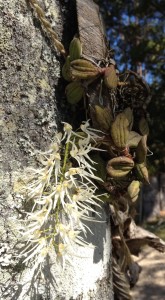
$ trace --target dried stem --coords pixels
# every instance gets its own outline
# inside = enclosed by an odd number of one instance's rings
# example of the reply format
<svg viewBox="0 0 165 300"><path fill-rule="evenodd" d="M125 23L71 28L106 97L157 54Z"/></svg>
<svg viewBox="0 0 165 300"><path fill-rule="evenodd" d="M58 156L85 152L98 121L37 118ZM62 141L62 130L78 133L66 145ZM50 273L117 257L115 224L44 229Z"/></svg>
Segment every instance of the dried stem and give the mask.
<svg viewBox="0 0 165 300"><path fill-rule="evenodd" d="M38 18L46 31L50 37L53 43L53 44L64 57L66 53L66 52L63 45L58 39L58 37L56 33L52 28L51 23L46 19L45 14L43 10L38 4L36 0L29 0L30 3L33 8L37 14Z"/></svg>

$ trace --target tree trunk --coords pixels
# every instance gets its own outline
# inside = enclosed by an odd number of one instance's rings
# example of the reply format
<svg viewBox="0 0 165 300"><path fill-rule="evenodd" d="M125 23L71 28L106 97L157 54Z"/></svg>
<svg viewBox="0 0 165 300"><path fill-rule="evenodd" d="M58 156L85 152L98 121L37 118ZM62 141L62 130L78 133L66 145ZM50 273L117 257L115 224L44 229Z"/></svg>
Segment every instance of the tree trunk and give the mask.
<svg viewBox="0 0 165 300"><path fill-rule="evenodd" d="M109 216L109 211L107 207L103 207L102 214L99 220L103 222L89 224L93 234L88 233L87 240L95 245L95 249L76 247L77 256L71 257L72 265L68 263L62 273L55 261L52 252L45 266L44 278L39 278L38 282L33 282L30 277L30 269L19 263L15 257L13 247L17 240L17 234L16 225L21 216L20 211L23 199L16 197L24 168L36 165L35 157L31 155L32 146L37 149L46 149L54 135L55 129L60 126L60 122L68 120L69 108L65 102L65 84L61 76L61 67L64 62L54 49L43 31L39 22L27 1L23 0L0 0L1 28L0 46L1 64L1 93L2 97L1 112L1 163L0 170L1 194L0 207L1 211L0 218L0 227L1 235L0 250L1 256L0 260L1 270L0 276L1 288L1 299L48 299L52 300L73 299L113 299L111 264L111 242ZM41 0L40 4L46 12L46 16L51 20L60 40L63 39L66 48L77 29L73 11L74 0L72 4L66 1L50 0Z"/></svg>

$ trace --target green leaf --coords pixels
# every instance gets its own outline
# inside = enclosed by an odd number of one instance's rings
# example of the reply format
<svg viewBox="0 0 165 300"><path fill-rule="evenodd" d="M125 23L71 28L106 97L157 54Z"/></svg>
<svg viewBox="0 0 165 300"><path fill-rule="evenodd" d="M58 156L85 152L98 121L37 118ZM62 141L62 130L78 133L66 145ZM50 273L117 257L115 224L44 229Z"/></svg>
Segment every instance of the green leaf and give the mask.
<svg viewBox="0 0 165 300"><path fill-rule="evenodd" d="M127 143L127 146L134 148L136 148L138 145L142 137L141 135L134 131L130 131Z"/></svg>

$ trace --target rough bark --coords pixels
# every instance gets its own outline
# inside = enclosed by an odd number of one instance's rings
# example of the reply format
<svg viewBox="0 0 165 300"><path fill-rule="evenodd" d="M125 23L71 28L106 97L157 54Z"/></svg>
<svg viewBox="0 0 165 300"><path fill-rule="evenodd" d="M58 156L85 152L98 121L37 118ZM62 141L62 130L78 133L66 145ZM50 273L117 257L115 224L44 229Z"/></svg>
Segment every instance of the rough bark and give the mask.
<svg viewBox="0 0 165 300"><path fill-rule="evenodd" d="M17 239L16 225L20 218L19 210L22 204L22 199L15 197L24 167L36 165L35 159L31 154L30 144L39 149L45 149L48 145L61 120L65 120L65 116L68 111L68 107L65 103L64 83L60 78L60 65L63 61L54 49L42 29L31 8L25 0L0 0L1 30L0 44L1 94L0 122L1 130L1 154L0 177L1 188L0 195L0 230L1 236L0 249L1 257L0 261L1 269L0 277L1 293L0 299L61 299L113 299L112 292L111 264L110 257L111 249L109 212L105 206L102 211L101 223L91 224L90 227L94 234L86 238L97 247L93 250L85 250L80 247L77 248L77 257L72 257L73 265L66 265L66 269L61 273L53 258L53 253L50 253L50 258L45 265L45 278L37 282L33 282L30 290L30 270L19 263L17 258L13 256L14 252L13 247ZM68 43L67 26L70 30L69 18L65 18L73 11L67 11L69 6L66 1L44 0L39 2L45 10L47 17L51 20L60 38Z"/></svg>

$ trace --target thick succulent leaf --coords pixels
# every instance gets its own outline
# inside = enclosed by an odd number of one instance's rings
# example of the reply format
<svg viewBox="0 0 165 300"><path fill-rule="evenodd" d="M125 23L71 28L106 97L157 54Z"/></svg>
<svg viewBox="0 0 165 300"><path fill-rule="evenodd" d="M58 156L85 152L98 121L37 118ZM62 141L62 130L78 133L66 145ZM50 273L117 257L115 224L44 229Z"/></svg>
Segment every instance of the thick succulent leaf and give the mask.
<svg viewBox="0 0 165 300"><path fill-rule="evenodd" d="M134 131L130 131L129 134L127 142L127 146L131 147L132 148L136 148L138 145L142 137L141 135Z"/></svg>
<svg viewBox="0 0 165 300"><path fill-rule="evenodd" d="M130 130L129 129L129 125L130 125L129 121L127 117L124 113L119 113L116 117L113 123L112 122L111 131L111 136L114 143L116 147L121 148L125 148L127 144L127 142L129 135Z"/></svg>
<svg viewBox="0 0 165 300"><path fill-rule="evenodd" d="M113 117L110 109L105 107L106 108L103 108L97 105L95 105L95 117L97 121L99 127L101 131L105 132L109 132L110 130L111 124L113 120Z"/></svg>
<svg viewBox="0 0 165 300"><path fill-rule="evenodd" d="M149 128L147 120L144 118L142 118L139 123L139 129L143 136L146 135L150 134L149 133Z"/></svg>
<svg viewBox="0 0 165 300"><path fill-rule="evenodd" d="M131 108L129 107L128 107L123 111L127 118L129 122L129 130L131 130L133 125L134 118L133 117L133 112Z"/></svg>
<svg viewBox="0 0 165 300"><path fill-rule="evenodd" d="M146 163L144 162L139 164L138 162L135 166L135 168L138 179L142 182L148 183L149 185L149 175L148 170L146 166Z"/></svg>
<svg viewBox="0 0 165 300"><path fill-rule="evenodd" d="M136 160L138 164L140 164L146 161L147 149L147 135L146 135L142 137L137 147L136 152Z"/></svg>

